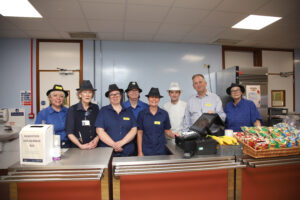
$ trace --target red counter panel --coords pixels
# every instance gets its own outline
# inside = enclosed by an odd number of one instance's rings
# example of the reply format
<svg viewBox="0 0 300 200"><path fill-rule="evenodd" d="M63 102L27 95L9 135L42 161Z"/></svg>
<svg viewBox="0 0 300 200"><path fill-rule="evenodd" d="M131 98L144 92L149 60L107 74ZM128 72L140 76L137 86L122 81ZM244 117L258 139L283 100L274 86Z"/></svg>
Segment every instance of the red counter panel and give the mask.
<svg viewBox="0 0 300 200"><path fill-rule="evenodd" d="M269 167L253 168L249 167L242 169L242 200L265 200L269 199L276 200L300 200L300 164L295 165L290 165Z"/></svg>
<svg viewBox="0 0 300 200"><path fill-rule="evenodd" d="M101 181L76 181L72 182L70 181L65 181L63 182L38 182L18 183L18 199L21 200L101 200Z"/></svg>
<svg viewBox="0 0 300 200"><path fill-rule="evenodd" d="M227 199L228 185L228 170L218 170L216 171L205 171L191 172L158 174L136 175L122 175L120 178L120 196L122 200L153 200L162 199L183 200L183 199L190 200L197 199L214 200L212 199L220 200Z"/></svg>

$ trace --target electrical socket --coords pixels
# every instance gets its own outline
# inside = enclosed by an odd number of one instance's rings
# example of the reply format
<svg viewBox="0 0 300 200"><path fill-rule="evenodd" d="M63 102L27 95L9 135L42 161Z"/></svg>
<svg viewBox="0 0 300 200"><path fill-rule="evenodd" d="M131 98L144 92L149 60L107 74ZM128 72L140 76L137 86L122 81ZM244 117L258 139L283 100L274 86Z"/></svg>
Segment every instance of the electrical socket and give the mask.
<svg viewBox="0 0 300 200"><path fill-rule="evenodd" d="M208 64L204 64L203 67L209 69L210 67L210 65Z"/></svg>

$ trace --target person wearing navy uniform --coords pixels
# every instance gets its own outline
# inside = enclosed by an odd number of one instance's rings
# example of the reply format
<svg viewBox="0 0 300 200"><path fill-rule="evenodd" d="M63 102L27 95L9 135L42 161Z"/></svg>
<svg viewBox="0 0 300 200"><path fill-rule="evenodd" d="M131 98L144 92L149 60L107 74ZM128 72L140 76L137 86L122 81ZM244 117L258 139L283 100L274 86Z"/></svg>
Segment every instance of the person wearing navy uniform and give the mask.
<svg viewBox="0 0 300 200"><path fill-rule="evenodd" d="M121 96L123 92L123 89L119 89L116 84L111 84L105 94L106 97L109 98L110 104L101 108L97 117L95 124L97 133L101 141L99 146L106 147L112 147L114 151L112 156L130 156L134 155L135 150L135 146L133 140L137 132L137 126L135 118L131 110L122 106L121 101Z"/></svg>
<svg viewBox="0 0 300 200"><path fill-rule="evenodd" d="M148 108L148 105L139 99L140 98L140 94L142 91L141 87L140 89L137 82L131 81L128 86L128 87L125 91L127 94L128 100L122 104L126 108L130 108L134 115L136 120L137 120L138 115L140 111L145 110L143 109Z"/></svg>
<svg viewBox="0 0 300 200"><path fill-rule="evenodd" d="M68 110L63 104L65 99L68 95L68 92L64 90L62 85L55 84L52 89L48 90L46 94L47 95L50 102L50 105L46 108L40 111L37 116L35 123L36 124L52 124L54 127L54 131L56 135L60 135L61 143L61 147L64 148L69 148L70 146L70 142L67 136L65 129L65 123Z"/></svg>
<svg viewBox="0 0 300 200"><path fill-rule="evenodd" d="M171 128L169 116L167 112L158 106L160 99L164 96L161 96L158 88L151 88L148 94L144 96L148 97L149 104L149 108L145 109L139 113L138 120L137 119L138 127L138 133L137 137L138 149L138 156L155 155L166 155L166 150L165 143L166 145L165 132L169 137L174 138L180 134L176 133L172 133Z"/></svg>
<svg viewBox="0 0 300 200"><path fill-rule="evenodd" d="M95 123L97 115L98 115L99 109L98 105L91 103L91 101L95 93L96 89L95 90L89 80L83 80L80 86L77 90L77 94L80 101L76 104L70 107L67 117L66 124L66 131L70 140L72 141L71 147L78 147L83 150L90 149L97 147L99 140L99 138L96 133Z"/></svg>
<svg viewBox="0 0 300 200"><path fill-rule="evenodd" d="M233 101L227 103L224 110L226 114L226 118L225 125L226 129L231 129L235 132L239 132L242 131L240 127L243 126L261 126L262 122L262 118L255 104L250 100L244 99L241 95L245 92L245 88L241 85L232 82L231 86L226 89L227 94L231 96L233 100Z"/></svg>

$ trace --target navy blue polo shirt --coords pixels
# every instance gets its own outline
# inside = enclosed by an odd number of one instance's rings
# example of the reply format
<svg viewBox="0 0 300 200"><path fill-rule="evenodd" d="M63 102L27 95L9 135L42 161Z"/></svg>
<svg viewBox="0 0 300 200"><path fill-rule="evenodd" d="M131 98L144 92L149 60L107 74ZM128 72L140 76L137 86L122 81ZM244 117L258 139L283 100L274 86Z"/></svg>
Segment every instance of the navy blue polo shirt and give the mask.
<svg viewBox="0 0 300 200"><path fill-rule="evenodd" d="M144 155L165 155L166 153L166 149L165 145L166 143L165 134L165 130L167 130L171 129L170 121L168 113L164 110L160 108L158 108L158 112L154 115L151 113L149 108L147 108L140 112L138 118L138 130L143 130L142 143L142 150Z"/></svg>
<svg viewBox="0 0 300 200"><path fill-rule="evenodd" d="M44 124L42 123L48 124L52 124L54 127L54 131L56 135L60 135L61 142L62 141L69 141L65 130L65 125L66 117L68 112L68 108L62 106L60 111L58 112L54 110L51 106L48 106L48 107L44 109L39 112L36 119L35 124Z"/></svg>
<svg viewBox="0 0 300 200"><path fill-rule="evenodd" d="M81 102L78 103L70 107L69 110L67 117L66 124L66 133L69 134L73 134L79 139L81 133L82 140L82 144L84 144L88 143L94 139L97 135L95 125L96 118L98 114L99 110L99 108L97 104L89 103L89 108L85 111ZM90 123L90 125L83 125L83 120L88 120ZM78 146L73 143L72 142L71 147L76 147Z"/></svg>
<svg viewBox="0 0 300 200"><path fill-rule="evenodd" d="M112 140L116 142L124 138L133 127L137 127L136 121L132 112L130 109L122 107L122 111L118 114L113 108L111 104L101 108L97 117L95 124L96 127L103 128L106 133L110 136ZM133 142L131 141L123 146L123 151L121 152L114 152L113 155L116 156L130 156L134 154L135 150L135 146ZM109 146L107 145L101 141L100 146L105 147Z"/></svg>
<svg viewBox="0 0 300 200"><path fill-rule="evenodd" d="M227 104L224 110L226 114L226 118L225 123L226 129L231 129L235 132L239 132L242 131L240 127L243 126L254 126L254 124L256 120L260 120L262 124L262 118L256 107L256 106L252 101L245 99L242 98L239 103L235 106L233 103L233 101L228 103Z"/></svg>
<svg viewBox="0 0 300 200"><path fill-rule="evenodd" d="M135 117L136 120L138 117L139 112L149 107L148 104L145 103L139 100L138 101L137 106L136 104L136 108L133 108L131 105L129 100L127 100L127 101L123 103L123 107L131 109L131 110L133 113Z"/></svg>

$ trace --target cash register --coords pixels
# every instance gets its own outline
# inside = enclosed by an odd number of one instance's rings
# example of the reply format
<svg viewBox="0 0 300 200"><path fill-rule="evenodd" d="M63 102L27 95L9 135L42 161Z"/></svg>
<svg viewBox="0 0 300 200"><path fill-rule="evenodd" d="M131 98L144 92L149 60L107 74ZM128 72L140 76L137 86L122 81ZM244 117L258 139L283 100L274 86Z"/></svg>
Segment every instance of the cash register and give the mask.
<svg viewBox="0 0 300 200"><path fill-rule="evenodd" d="M199 117L196 121L189 129L189 131L181 133L181 136L175 138L176 143L184 152L184 157L188 158L194 155L208 155L217 153L217 142L210 137L207 137L207 135L223 136L225 127L223 122L218 114L204 113Z"/></svg>

